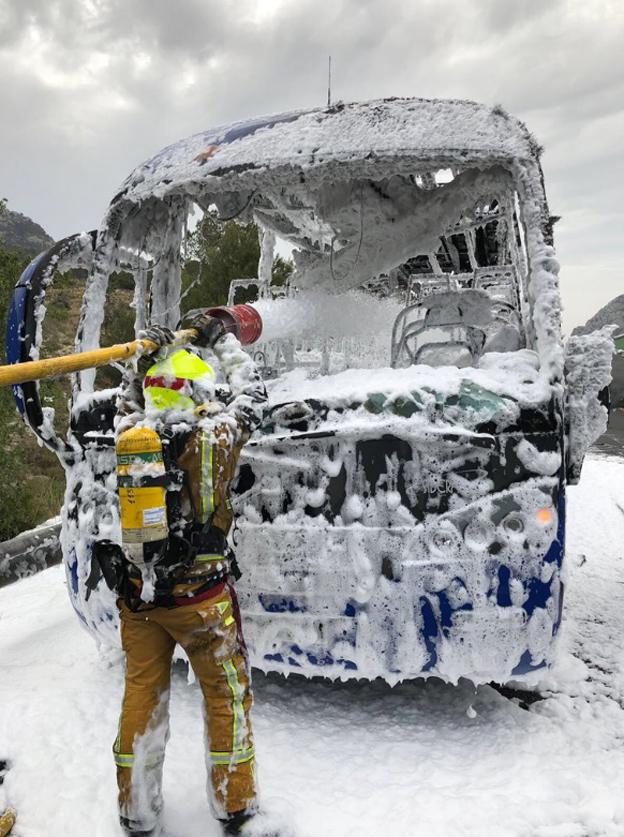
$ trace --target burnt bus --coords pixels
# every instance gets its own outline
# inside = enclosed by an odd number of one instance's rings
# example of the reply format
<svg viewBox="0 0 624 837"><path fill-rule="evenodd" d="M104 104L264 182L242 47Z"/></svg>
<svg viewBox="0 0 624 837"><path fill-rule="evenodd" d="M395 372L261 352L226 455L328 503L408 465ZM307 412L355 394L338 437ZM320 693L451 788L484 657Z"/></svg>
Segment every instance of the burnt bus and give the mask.
<svg viewBox="0 0 624 837"><path fill-rule="evenodd" d="M257 278L231 283L229 303L252 283L266 327L260 343L250 348L265 376L271 401L264 423L244 450L235 484L237 518L232 541L243 575L238 587L252 663L262 669L341 677L381 677L390 682L417 675L504 682L550 665L562 616L566 484L577 482L586 450L607 424L598 396L609 380L612 338L603 331L562 343L557 262L537 145L522 123L501 110L466 101L389 99L261 118L211 130L176 143L138 167L117 190L99 231L67 238L33 261L16 286L8 324L7 351L11 363L37 357L45 328L45 297L55 279L71 268L85 281L76 350L97 348L113 275L132 277L135 331L152 321L174 328L179 320L186 231L203 211L260 227L262 244ZM115 486L113 432L115 385L102 386L93 369L73 378L69 428L60 434L35 382L15 388L16 405L31 428L59 456L68 477L62 540L71 600L85 626L104 642L117 642L114 598L102 582L88 600L84 598L93 541L120 538ZM287 284L276 288L271 279L276 248L292 254L296 266Z"/></svg>

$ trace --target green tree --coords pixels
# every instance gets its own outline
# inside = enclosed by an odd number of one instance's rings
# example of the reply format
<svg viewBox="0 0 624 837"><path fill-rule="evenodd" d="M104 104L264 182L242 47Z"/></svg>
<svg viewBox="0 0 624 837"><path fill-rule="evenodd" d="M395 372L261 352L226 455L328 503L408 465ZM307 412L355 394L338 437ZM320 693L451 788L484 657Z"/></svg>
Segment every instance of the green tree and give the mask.
<svg viewBox="0 0 624 837"><path fill-rule="evenodd" d="M257 277L260 248L258 228L255 223L239 224L234 221L221 222L215 211L207 212L187 241L187 250L182 272L182 288L185 295L182 301L182 310L187 311L191 309L226 304L228 296L231 280ZM279 286L285 283L293 268L292 263L278 256L274 261L272 283ZM251 289L247 294L241 293L236 302L243 302L255 298Z"/></svg>
<svg viewBox="0 0 624 837"><path fill-rule="evenodd" d="M0 508L2 512L0 516L0 542L17 534L31 523L28 490L23 479L19 479L20 469L19 442L24 436L23 429L20 425L15 413L15 407L10 387L1 387L0 392ZM0 326L2 330L2 349L0 353L1 362L5 364L4 335L8 306L13 286L29 260L27 255L8 248L0 239ZM6 202L0 199L0 212L4 211Z"/></svg>
<svg viewBox="0 0 624 837"><path fill-rule="evenodd" d="M55 456L46 449L39 447L35 438L18 416L10 387L0 387L0 541L8 539L58 513L62 500L64 485L63 473ZM9 247L0 239L0 363L5 363L4 338L8 308L14 285L31 258L27 253ZM67 401L67 392L59 381L42 382L41 395L45 405ZM48 315L60 313L54 306L47 304ZM0 213L4 208L6 201L0 200Z"/></svg>

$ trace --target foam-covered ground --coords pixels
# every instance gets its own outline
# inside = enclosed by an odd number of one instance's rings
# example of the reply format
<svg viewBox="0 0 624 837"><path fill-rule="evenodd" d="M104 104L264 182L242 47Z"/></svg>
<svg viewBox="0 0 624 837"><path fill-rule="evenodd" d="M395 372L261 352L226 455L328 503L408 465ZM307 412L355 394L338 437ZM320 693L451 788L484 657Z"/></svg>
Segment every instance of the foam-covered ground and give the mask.
<svg viewBox="0 0 624 837"><path fill-rule="evenodd" d="M486 686L475 689L467 682L455 687L435 681L405 683L394 688L378 683L337 683L255 675L255 719L259 776L265 808L288 823L298 837L373 837L380 834L402 837L622 837L624 828L624 461L594 458L587 460L580 486L569 489L568 567L569 579L558 665L540 684L546 698L525 709ZM122 670L116 658L103 659L69 607L61 568L55 568L0 590L0 754L14 764L0 790L0 806L8 801L20 811L15 837L117 837L114 771L111 753L122 686ZM202 730L198 691L180 669L173 680L172 729L165 765L165 826L172 837L210 837L218 834L205 799Z"/></svg>

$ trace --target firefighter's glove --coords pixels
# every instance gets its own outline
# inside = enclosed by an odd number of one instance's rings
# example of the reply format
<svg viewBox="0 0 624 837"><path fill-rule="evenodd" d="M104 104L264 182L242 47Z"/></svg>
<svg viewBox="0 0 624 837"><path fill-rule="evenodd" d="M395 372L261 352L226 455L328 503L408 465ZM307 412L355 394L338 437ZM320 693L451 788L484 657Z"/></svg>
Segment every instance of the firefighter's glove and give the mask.
<svg viewBox="0 0 624 837"><path fill-rule="evenodd" d="M154 354L162 348L163 346L171 344L175 339L175 335L173 331L166 327L155 324L149 326L138 333L138 338L142 340L148 340L156 344L158 348L149 353Z"/></svg>
<svg viewBox="0 0 624 837"><path fill-rule="evenodd" d="M136 368L140 375L144 376L152 365L154 361L154 357L163 347L172 343L176 339L173 331L166 327L154 324L141 331L137 335L139 339L148 340L157 344L158 348L150 352L143 354L138 357Z"/></svg>
<svg viewBox="0 0 624 837"><path fill-rule="evenodd" d="M196 330L198 335L194 342L198 346L202 348L213 348L216 343L226 332L226 331L220 319L201 312L194 312L185 319L183 324L184 328L191 328Z"/></svg>

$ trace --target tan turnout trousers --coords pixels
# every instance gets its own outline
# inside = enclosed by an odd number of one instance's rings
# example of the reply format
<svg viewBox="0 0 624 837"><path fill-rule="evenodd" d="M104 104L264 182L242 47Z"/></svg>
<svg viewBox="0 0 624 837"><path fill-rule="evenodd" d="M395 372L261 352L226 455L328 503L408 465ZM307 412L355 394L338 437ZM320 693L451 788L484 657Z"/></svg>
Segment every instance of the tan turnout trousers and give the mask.
<svg viewBox="0 0 624 837"><path fill-rule="evenodd" d="M174 608L156 607L133 612L119 599L122 646L126 655L126 682L118 733L113 749L117 766L120 815L148 829L155 825L162 806L161 786L164 752L168 734L168 704L172 655L177 642L185 650L202 691L206 723L206 756L209 798L216 818L223 818L229 813L246 809L253 811L255 807L254 753L249 714L252 701L248 664L238 622L238 614L234 591L227 585L213 596L195 603Z"/></svg>

